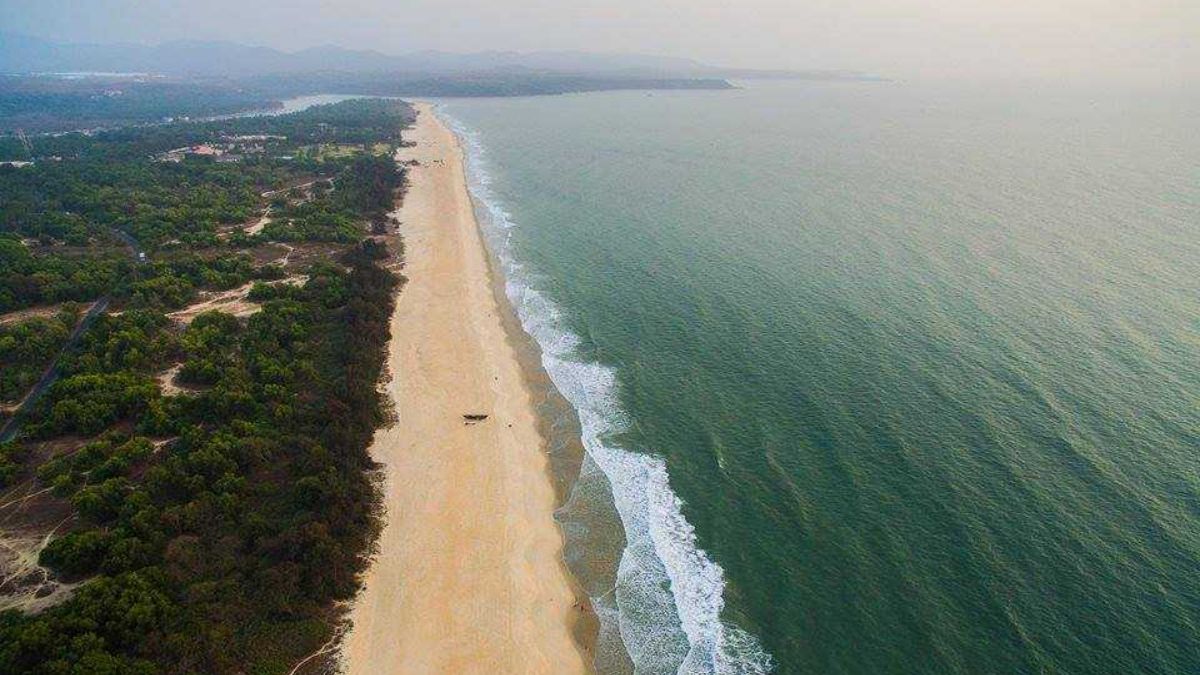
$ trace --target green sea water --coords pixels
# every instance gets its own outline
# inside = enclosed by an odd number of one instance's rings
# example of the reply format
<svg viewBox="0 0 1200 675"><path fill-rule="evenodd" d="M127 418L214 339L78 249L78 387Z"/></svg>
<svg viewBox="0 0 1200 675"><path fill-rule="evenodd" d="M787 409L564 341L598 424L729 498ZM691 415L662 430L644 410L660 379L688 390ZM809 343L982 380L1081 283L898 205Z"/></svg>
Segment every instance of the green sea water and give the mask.
<svg viewBox="0 0 1200 675"><path fill-rule="evenodd" d="M589 501L609 499L628 543L607 586L585 579L606 626L600 666L610 671L836 673L1198 673L1200 657L1200 98L1177 92L860 83L752 83L736 92L612 93L522 99L454 100L441 104L470 142L473 187L522 321L542 348L548 372L578 412L588 453L578 493L562 516L569 537L587 541Z"/></svg>

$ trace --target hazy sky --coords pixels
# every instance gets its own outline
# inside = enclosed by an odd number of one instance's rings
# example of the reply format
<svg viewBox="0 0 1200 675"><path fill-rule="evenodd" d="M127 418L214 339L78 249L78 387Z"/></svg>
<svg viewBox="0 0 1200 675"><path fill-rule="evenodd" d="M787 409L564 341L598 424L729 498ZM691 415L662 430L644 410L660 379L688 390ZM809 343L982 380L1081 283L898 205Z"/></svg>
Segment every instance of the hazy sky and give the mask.
<svg viewBox="0 0 1200 675"><path fill-rule="evenodd" d="M957 76L1154 79L1200 79L1200 0L345 0L338 2L310 0L160 0L0 0L0 28L67 41L129 41L151 43L179 39L226 39L287 49L332 44L398 53L426 48L450 51L568 49L646 53L690 57L719 65L792 68L848 68L902 78Z"/></svg>

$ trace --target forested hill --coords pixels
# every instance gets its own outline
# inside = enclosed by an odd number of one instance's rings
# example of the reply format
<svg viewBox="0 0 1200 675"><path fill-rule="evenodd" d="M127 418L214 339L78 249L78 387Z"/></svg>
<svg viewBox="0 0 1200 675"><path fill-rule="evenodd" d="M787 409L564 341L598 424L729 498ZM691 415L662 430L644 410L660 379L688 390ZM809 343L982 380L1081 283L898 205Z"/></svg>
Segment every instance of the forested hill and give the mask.
<svg viewBox="0 0 1200 675"><path fill-rule="evenodd" d="M735 88L730 79L872 80L873 76L845 70L760 70L709 65L686 58L573 51L491 51L468 53L425 51L395 54L327 45L287 51L223 41L186 40L153 45L61 43L0 30L0 133L45 132L157 122L167 118L211 116L271 108L284 98L317 94L414 97L530 96L617 90L725 90Z"/></svg>
<svg viewBox="0 0 1200 675"><path fill-rule="evenodd" d="M17 439L0 448L0 673L285 673L336 635L342 622L337 603L352 598L376 525L377 495L366 445L386 415L377 392L402 247L389 214L403 187L404 172L392 159L412 109L397 101L359 100L288 115L39 138L26 165L0 168L0 422L16 421ZM40 374L53 368L53 382L33 405L20 406ZM68 336L88 308L105 307L74 343Z"/></svg>
<svg viewBox="0 0 1200 675"><path fill-rule="evenodd" d="M279 108L282 99L319 94L403 97L494 96L528 96L616 90L730 89L734 86L720 77L674 77L651 74L590 74L543 72L464 72L460 73L346 72L324 70L319 72L259 75L234 78L199 78L152 76L91 75L84 77L48 75L21 76L0 74L0 134L24 134L154 123L180 117L201 118ZM0 161L14 158L0 155Z"/></svg>

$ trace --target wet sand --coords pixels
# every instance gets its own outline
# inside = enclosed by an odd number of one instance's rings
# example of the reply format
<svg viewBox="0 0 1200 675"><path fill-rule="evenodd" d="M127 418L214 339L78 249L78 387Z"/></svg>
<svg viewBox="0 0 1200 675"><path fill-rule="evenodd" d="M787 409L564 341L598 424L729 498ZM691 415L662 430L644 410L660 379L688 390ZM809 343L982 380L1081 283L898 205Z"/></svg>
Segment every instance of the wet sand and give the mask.
<svg viewBox="0 0 1200 675"><path fill-rule="evenodd" d="M347 673L580 673L589 670L571 632L581 612L561 558L562 537L553 518L555 499L534 400L503 324L504 309L493 291L487 255L467 191L461 151L453 134L434 116L429 105L420 105L416 127L404 136L418 145L400 150L398 160L419 160L410 170L410 186L399 213L406 249L405 284L393 316L388 365L392 378L386 388L397 413L396 425L378 432L370 452L385 468L385 520L376 559L365 576L365 587L351 610L352 626L343 644L342 663ZM487 420L467 424L464 414L487 414Z"/></svg>

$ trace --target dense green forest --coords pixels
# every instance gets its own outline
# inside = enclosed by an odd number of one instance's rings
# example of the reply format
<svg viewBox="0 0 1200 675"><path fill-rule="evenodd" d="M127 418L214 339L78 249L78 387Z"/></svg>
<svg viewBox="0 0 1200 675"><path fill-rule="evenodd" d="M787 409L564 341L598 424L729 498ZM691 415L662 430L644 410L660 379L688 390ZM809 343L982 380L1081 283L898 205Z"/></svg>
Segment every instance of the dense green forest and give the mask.
<svg viewBox="0 0 1200 675"><path fill-rule="evenodd" d="M408 109L393 101L361 100L314 108L297 114L116 130L92 135L78 133L37 139L32 166L0 168L0 312L50 302L92 300L110 290L122 298L135 291L135 275L145 275L121 248L133 243L150 252L169 249L244 248L263 241L318 241L352 243L361 235L355 223L384 209L399 180L388 150L396 146ZM308 199L286 199L270 230L256 239L239 233L223 240L222 229L249 222L262 211L267 191L316 179L339 186ZM231 147L223 157L186 155L182 161L162 161L163 152L201 144ZM360 152L330 153L323 156L306 156L303 149L328 146L368 148ZM245 143L228 140L264 136L247 152ZM37 243L44 254L34 255L28 244Z"/></svg>
<svg viewBox="0 0 1200 675"><path fill-rule="evenodd" d="M271 98L226 85L151 78L117 78L109 77L69 78L41 75L25 77L0 76L0 130L23 129L29 132L159 122L165 118L184 116L212 116L272 106Z"/></svg>
<svg viewBox="0 0 1200 675"><path fill-rule="evenodd" d="M157 123L165 118L208 117L269 109L286 99L330 92L367 96L441 97L455 96L474 97L552 95L592 91L628 90L733 89L733 85L719 77L675 77L633 73L591 74L527 70L444 73L394 72L375 70L352 72L331 68L317 71L257 75L234 78L143 77L24 75L0 76L0 135L21 129L31 133ZM0 151L0 161L22 158Z"/></svg>
<svg viewBox="0 0 1200 675"><path fill-rule="evenodd" d="M34 255L18 235L0 232L0 312L42 304L69 301L88 301L101 296L129 274L123 258L113 256L99 250L92 255Z"/></svg>
<svg viewBox="0 0 1200 675"><path fill-rule="evenodd" d="M64 346L70 333L78 320L78 308L71 306L65 306L55 317L35 317L8 325L0 325L0 401L11 401L19 399L37 380L50 359Z"/></svg>
<svg viewBox="0 0 1200 675"><path fill-rule="evenodd" d="M377 389L398 278L388 266L396 252L372 225L392 208L405 177L390 156L412 111L400 102L366 100L323 106L293 115L150 127L52 139L45 150L60 158L0 173L0 312L54 302L111 298L114 304L87 327L57 363L57 378L29 412L15 441L0 445L0 487L39 493L47 506L70 514L39 554L39 561L59 582L79 584L65 601L38 612L0 611L0 673L283 673L334 635L340 622L334 603L352 598L376 526L377 493L366 446L386 415ZM0 394L15 399L38 378L50 355L62 347L79 316L79 305L64 305L57 315L26 318L0 326ZM221 291L243 289L254 310L239 317L216 308L183 320L170 313ZM264 134L261 151L163 160L162 152L199 143L232 148L232 137ZM271 258L272 250L303 245L314 253L301 261ZM242 228L269 208L272 224L251 235ZM304 154L304 147L332 143L339 152Z"/></svg>

